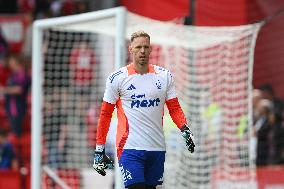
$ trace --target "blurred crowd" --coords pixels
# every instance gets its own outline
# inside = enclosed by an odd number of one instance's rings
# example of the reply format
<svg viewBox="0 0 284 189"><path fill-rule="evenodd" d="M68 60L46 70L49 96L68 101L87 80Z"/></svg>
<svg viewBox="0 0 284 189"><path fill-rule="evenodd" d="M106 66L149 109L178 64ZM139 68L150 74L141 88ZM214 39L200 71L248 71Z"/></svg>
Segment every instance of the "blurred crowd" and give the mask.
<svg viewBox="0 0 284 189"><path fill-rule="evenodd" d="M284 164L284 124L283 120L284 114L284 105L283 100L277 97L271 85L265 84L256 89L253 90L253 120L254 124L253 129L256 140L256 165L259 166L271 165L280 164Z"/></svg>
<svg viewBox="0 0 284 189"><path fill-rule="evenodd" d="M0 14L6 17L18 15L23 19L25 24L23 43L20 50L15 51L7 39L7 37L0 26L0 172L8 170L20 172L22 181L21 186L25 186L29 189L29 183L31 158L31 64L32 42L32 24L34 20L39 19L54 17L77 14L87 12L90 10L91 1L57 0L2 0L0 3Z"/></svg>
<svg viewBox="0 0 284 189"><path fill-rule="evenodd" d="M30 54L25 54L24 47L22 53L17 53L12 51L9 44L2 34L0 29L0 171L4 171L8 170L17 172L13 175L17 178L21 178L21 176L17 177L16 176L19 171L23 177L27 176L30 169L31 135L31 112L30 114L31 106L31 94L30 90L31 82L31 66ZM27 48L31 49L31 45ZM1 4L1 10L3 7ZM26 180L22 181L26 183Z"/></svg>
<svg viewBox="0 0 284 189"><path fill-rule="evenodd" d="M78 0L77 1L71 0L63 0L65 1L59 0L3 0L1 1L0 2L0 13L3 14L28 14L32 13L33 15L36 19L54 17L60 16L71 15L80 13L87 12L89 11L90 3L90 1L86 1Z"/></svg>

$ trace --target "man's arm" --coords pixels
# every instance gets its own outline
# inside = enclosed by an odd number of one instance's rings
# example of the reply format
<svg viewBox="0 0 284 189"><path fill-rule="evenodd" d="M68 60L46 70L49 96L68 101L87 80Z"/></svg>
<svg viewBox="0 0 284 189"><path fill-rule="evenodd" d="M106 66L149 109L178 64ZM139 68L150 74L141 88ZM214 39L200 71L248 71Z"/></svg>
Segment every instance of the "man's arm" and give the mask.
<svg viewBox="0 0 284 189"><path fill-rule="evenodd" d="M106 142L107 133L108 133L112 116L113 110L114 112L115 104L113 104L103 101L100 114L97 131L97 144L102 145L104 145Z"/></svg>
<svg viewBox="0 0 284 189"><path fill-rule="evenodd" d="M107 133L108 133L110 125L112 114L114 110L115 105L107 102L103 101L99 120L97 131L97 141L95 153L94 158L94 162L93 166L96 171L100 174L104 176L106 175L105 169L109 168L113 168L113 163L105 153L105 148L104 146L106 142Z"/></svg>
<svg viewBox="0 0 284 189"><path fill-rule="evenodd" d="M177 126L180 130L183 126L183 125L187 124L187 121L185 116L182 110L177 97L166 101L166 104L169 111L169 113L173 121Z"/></svg>
<svg viewBox="0 0 284 189"><path fill-rule="evenodd" d="M166 101L166 104L169 111L169 113L173 121L181 131L184 138L186 142L186 145L189 151L192 153L194 152L195 145L193 139L193 135L187 123L186 117L185 116L183 112L179 103L178 98L174 98Z"/></svg>
<svg viewBox="0 0 284 189"><path fill-rule="evenodd" d="M106 87L104 95L103 100L100 116L97 131L97 139L93 168L100 174L104 176L106 175L105 169L108 168L113 168L113 163L105 154L105 146L107 134L109 130L112 115L116 103L120 97L119 94L119 87L120 77L124 72L120 70L112 73L106 80Z"/></svg>

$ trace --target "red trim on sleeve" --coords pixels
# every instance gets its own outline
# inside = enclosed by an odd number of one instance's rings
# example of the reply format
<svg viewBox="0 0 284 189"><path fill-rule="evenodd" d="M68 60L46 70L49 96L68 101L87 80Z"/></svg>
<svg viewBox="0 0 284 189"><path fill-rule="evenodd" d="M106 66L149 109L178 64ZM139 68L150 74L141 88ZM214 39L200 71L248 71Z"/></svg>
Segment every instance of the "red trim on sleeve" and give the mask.
<svg viewBox="0 0 284 189"><path fill-rule="evenodd" d="M101 111L99 120L98 124L97 133L97 144L99 144L104 145L106 142L107 133L108 133L112 116L113 110L114 112L115 104L111 104L107 102L103 101Z"/></svg>
<svg viewBox="0 0 284 189"><path fill-rule="evenodd" d="M183 112L179 103L178 98L172 98L174 99L167 100L166 103L167 107L169 111L169 113L173 121L177 126L180 130L184 124L187 124L187 121L185 116Z"/></svg>

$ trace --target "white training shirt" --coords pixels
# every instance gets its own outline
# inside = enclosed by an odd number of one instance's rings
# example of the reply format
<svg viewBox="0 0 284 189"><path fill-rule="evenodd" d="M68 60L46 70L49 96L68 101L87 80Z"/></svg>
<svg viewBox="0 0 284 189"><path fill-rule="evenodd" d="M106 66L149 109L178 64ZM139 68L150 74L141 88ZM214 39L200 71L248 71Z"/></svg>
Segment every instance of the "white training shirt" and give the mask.
<svg viewBox="0 0 284 189"><path fill-rule="evenodd" d="M164 105L167 100L177 97L175 90L171 73L164 68L149 64L149 73L141 75L136 73L133 67L133 64L123 67L109 76L106 83L106 88L103 99L105 101L112 104L116 104L118 113L118 119L117 138L116 143L118 150L131 149L153 151L165 151L165 143L163 130L162 126L163 122Z"/></svg>

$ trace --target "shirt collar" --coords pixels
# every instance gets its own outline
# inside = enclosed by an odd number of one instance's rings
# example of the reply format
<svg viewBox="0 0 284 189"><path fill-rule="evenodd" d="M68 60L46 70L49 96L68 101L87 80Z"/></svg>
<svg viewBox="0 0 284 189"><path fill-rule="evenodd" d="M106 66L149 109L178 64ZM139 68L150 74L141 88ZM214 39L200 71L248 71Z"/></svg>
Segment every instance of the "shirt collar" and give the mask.
<svg viewBox="0 0 284 189"><path fill-rule="evenodd" d="M132 63L128 65L127 64L128 75L139 74L135 71L134 67L133 63ZM154 67L154 65L150 64L148 64L148 73L156 73Z"/></svg>

